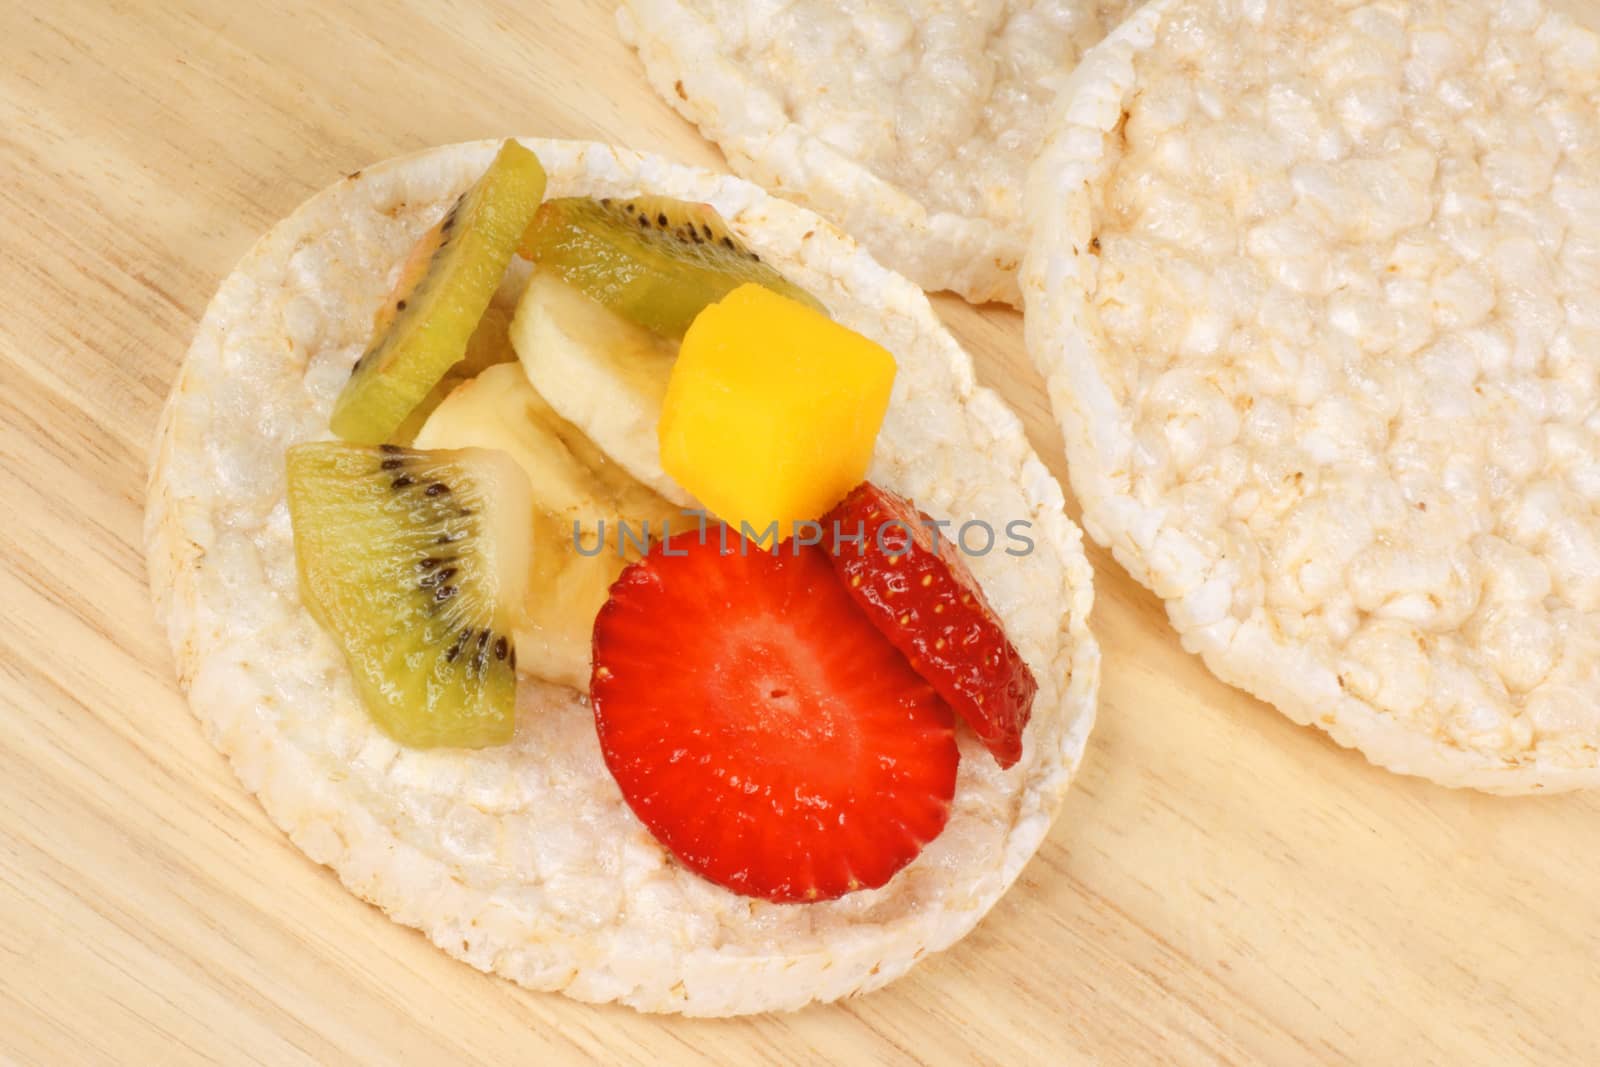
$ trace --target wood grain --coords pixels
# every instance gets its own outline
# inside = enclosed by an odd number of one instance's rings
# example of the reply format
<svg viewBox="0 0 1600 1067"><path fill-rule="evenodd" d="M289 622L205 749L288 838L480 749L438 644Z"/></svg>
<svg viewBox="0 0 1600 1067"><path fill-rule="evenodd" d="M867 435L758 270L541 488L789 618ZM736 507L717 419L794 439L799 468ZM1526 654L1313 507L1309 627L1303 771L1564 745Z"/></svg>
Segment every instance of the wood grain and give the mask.
<svg viewBox="0 0 1600 1067"><path fill-rule="evenodd" d="M1097 631L1107 650L1100 728L1060 823L1019 884L972 936L879 995L787 1016L725 1021L660 1019L528 993L454 962L346 893L328 872L305 861L270 824L205 742L176 692L166 649L151 617L139 543L146 456L159 404L212 289L257 235L317 188L365 163L439 143L516 133L610 140L720 168L720 157L648 92L602 1L559 4L62 0L53 4L0 3L0 457L5 473L0 548L0 1060L24 1063L664 1063L704 1056L735 1063L1596 1062L1600 1046L1600 801L1588 795L1504 801L1393 778L1215 681L1178 647L1157 604L1097 552ZM1059 445L1014 314L939 300L939 308L1060 474Z"/></svg>

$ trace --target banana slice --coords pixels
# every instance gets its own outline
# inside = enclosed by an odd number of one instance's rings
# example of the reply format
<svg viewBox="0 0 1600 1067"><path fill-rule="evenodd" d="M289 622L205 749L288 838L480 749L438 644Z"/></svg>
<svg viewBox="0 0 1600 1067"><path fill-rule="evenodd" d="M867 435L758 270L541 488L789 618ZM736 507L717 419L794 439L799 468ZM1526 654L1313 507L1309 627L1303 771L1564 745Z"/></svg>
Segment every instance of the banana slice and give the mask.
<svg viewBox="0 0 1600 1067"><path fill-rule="evenodd" d="M678 506L692 506L694 499L665 474L660 461L657 427L678 344L638 326L546 272L535 271L511 323L511 340L528 378L560 416L577 427L608 456L640 482Z"/></svg>
<svg viewBox="0 0 1600 1067"><path fill-rule="evenodd" d="M540 677L587 693L590 682L593 622L609 596L610 587L630 561L619 553L608 523L607 543L596 556L582 556L574 549L572 525L540 511L535 517L532 534L534 544L524 624L513 633L520 668ZM597 534L587 530L584 543L587 549L596 548Z"/></svg>
<svg viewBox="0 0 1600 1067"><path fill-rule="evenodd" d="M636 552L648 523L651 537L659 539L664 522L688 529L679 508L638 482L552 409L516 364L498 364L457 387L435 409L414 439L417 449L487 448L507 452L529 477L536 513L531 533L533 549L526 603L526 620L514 636L520 668L539 677L585 691L588 686L593 622L613 582ZM632 540L620 536L623 523L636 535Z"/></svg>

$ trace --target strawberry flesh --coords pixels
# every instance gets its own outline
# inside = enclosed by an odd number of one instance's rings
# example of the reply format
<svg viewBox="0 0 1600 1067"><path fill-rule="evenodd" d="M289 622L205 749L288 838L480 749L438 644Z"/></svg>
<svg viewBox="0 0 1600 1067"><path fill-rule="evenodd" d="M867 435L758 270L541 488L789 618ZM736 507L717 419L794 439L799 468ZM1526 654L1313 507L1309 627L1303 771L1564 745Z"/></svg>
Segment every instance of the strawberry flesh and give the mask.
<svg viewBox="0 0 1600 1067"><path fill-rule="evenodd" d="M832 560L851 596L884 635L974 731L1004 769L1017 763L1038 682L1012 643L963 560L953 538L938 532L931 518L902 497L864 481L822 520L823 529L851 537L862 534L859 544L840 540Z"/></svg>
<svg viewBox="0 0 1600 1067"><path fill-rule="evenodd" d="M952 711L856 607L820 547L786 544L780 553L740 547L735 536L724 555L714 526L706 536L679 534L622 572L595 623L591 696L602 753L628 804L654 836L690 870L739 894L782 902L823 900L884 884L944 828L953 796L958 758Z"/></svg>

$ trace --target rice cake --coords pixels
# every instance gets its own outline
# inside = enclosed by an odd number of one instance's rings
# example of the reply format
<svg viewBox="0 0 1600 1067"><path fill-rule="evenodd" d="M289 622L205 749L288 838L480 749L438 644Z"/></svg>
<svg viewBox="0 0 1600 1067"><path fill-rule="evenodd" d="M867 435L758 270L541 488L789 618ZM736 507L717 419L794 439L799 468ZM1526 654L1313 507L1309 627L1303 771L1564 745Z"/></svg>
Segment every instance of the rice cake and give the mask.
<svg viewBox="0 0 1600 1067"><path fill-rule="evenodd" d="M588 702L575 691L523 679L516 739L503 749L403 750L374 727L359 703L343 658L301 603L285 496L284 449L328 434L328 415L410 246L482 172L498 147L492 141L449 147L368 168L319 194L259 241L212 300L162 416L145 519L151 585L193 710L245 785L306 855L333 868L347 887L464 961L532 988L659 1011L711 1016L795 1008L877 988L968 932L1014 880L1044 838L1080 759L1094 715L1100 653L1087 628L1092 576L1058 486L1027 445L1020 422L990 391L975 386L970 359L938 322L921 290L885 269L829 224L746 183L602 145L527 140L550 174L549 195L633 196L643 191L711 203L755 251L828 304L837 318L892 350L900 370L870 477L953 519L1028 520L1037 549L1022 559L998 553L968 561L1041 684L1021 763L1002 773L972 733L963 729L957 791L948 828L886 886L821 904L781 905L736 896L679 868L631 813L603 763Z"/></svg>
<svg viewBox="0 0 1600 1067"><path fill-rule="evenodd" d="M1600 64L1600 37L1538 0L1408 0L1291 4L1244 0L1157 0L1090 52L1072 78L1029 188L1034 234L1024 274L1028 343L1064 429L1070 474L1089 532L1162 599L1181 638L1217 674L1393 770L1501 793L1600 785Z"/></svg>
<svg viewBox="0 0 1600 1067"><path fill-rule="evenodd" d="M1023 200L1026 171L1040 145L1059 83L1081 55L1136 6L1136 0L861 0L845 5L813 0L626 0L618 14L624 37L637 47L653 88L721 147L735 171L834 220L888 265L930 290L952 289L973 302L1019 302L1016 271L1024 250Z"/></svg>

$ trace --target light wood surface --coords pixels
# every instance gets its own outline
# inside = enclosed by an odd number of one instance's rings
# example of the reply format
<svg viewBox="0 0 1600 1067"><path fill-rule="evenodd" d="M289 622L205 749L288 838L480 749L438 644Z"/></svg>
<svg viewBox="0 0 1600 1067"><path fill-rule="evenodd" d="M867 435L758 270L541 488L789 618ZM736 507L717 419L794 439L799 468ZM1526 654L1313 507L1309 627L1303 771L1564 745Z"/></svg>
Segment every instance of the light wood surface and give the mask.
<svg viewBox="0 0 1600 1067"><path fill-rule="evenodd" d="M1589 795L1506 801L1393 778L1215 681L1179 648L1157 604L1097 551L1096 629L1106 651L1100 727L1060 822L1017 886L969 938L878 995L788 1016L722 1021L655 1018L526 992L453 961L350 895L281 837L204 740L174 688L168 652L151 618L139 537L147 454L159 405L211 291L256 236L319 187L364 164L438 143L515 133L609 140L720 168L720 156L648 92L603 3L155 3L150 0L0 1L0 461L4 472L0 618L0 1061L26 1063L656 1063L706 1056L729 1063L1594 1062L1600 1059L1600 800ZM1060 477L1059 443L1013 313L938 304Z"/></svg>

